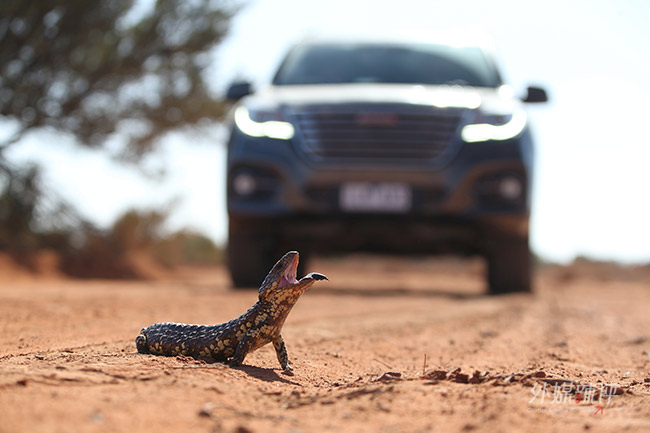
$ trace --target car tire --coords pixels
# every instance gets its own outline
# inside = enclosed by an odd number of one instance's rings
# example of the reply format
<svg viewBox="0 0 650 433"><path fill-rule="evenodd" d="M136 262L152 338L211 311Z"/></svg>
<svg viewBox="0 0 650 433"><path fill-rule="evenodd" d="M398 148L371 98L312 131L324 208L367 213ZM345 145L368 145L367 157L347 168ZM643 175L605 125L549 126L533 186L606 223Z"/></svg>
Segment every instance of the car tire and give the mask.
<svg viewBox="0 0 650 433"><path fill-rule="evenodd" d="M256 227L260 225L253 222L234 222L229 225L229 238L227 248L227 263L234 289L259 288L265 277L275 264L286 252L296 249L291 243L283 243L275 236L262 230L250 230L250 227ZM297 278L299 279L306 274L311 254L306 249L298 250L300 254L300 259L297 271Z"/></svg>
<svg viewBox="0 0 650 433"><path fill-rule="evenodd" d="M259 288L265 277L275 262L270 246L272 243L268 236L243 230L236 230L231 227L229 234L227 250L227 261L228 267L234 288L238 289L255 288Z"/></svg>
<svg viewBox="0 0 650 433"><path fill-rule="evenodd" d="M528 293L532 292L532 259L527 237L501 235L493 238L486 253L488 292L491 295L497 295L509 293Z"/></svg>

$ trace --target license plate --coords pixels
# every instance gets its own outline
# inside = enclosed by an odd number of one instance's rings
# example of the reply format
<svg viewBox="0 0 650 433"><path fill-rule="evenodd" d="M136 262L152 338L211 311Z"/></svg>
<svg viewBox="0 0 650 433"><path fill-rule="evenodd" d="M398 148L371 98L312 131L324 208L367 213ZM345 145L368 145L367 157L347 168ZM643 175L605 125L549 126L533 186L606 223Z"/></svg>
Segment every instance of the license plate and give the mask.
<svg viewBox="0 0 650 433"><path fill-rule="evenodd" d="M383 212L400 213L407 212L411 207L412 196L410 187L406 184L402 183L383 183L354 182L341 185L339 203L342 210L349 212Z"/></svg>

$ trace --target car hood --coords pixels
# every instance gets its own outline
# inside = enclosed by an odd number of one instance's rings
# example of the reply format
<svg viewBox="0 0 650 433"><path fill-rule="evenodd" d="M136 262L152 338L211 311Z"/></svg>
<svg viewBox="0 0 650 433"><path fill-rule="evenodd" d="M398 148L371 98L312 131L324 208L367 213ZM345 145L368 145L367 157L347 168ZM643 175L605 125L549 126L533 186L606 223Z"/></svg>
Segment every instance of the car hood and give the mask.
<svg viewBox="0 0 650 433"><path fill-rule="evenodd" d="M517 103L509 86L503 86L497 89L445 85L441 86L398 84L354 83L356 84L336 84L271 86L243 99L241 103L253 109L266 109L271 110L280 108L313 105L352 104L404 104L427 105L444 108L451 107L470 109L479 109L486 111L503 113L512 111Z"/></svg>

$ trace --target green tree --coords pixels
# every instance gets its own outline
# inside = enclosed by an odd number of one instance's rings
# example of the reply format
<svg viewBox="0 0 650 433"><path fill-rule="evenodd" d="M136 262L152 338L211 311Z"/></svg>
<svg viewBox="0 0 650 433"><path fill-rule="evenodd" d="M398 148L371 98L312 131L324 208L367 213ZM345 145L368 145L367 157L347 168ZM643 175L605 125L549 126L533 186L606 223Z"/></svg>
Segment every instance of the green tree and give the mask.
<svg viewBox="0 0 650 433"><path fill-rule="evenodd" d="M1 146L5 147L20 140L24 133L32 128L49 127L74 134L82 145L101 146L109 134L120 131L131 135L129 150L134 156L141 155L150 149L155 139L173 129L221 117L224 105L210 93L203 71L212 60L211 51L225 36L234 7L215 1L153 0L150 10L136 7L131 0L94 1L78 0L3 0L0 5L0 115L18 123L16 133Z"/></svg>
<svg viewBox="0 0 650 433"><path fill-rule="evenodd" d="M16 230L34 230L33 218L38 214L39 202L36 170L11 166L6 157L7 148L18 145L29 130L44 129L75 136L79 145L101 148L114 133L126 141L122 157L134 162L154 148L158 138L174 129L207 125L224 114L224 105L209 87L205 71L213 59L213 49L223 40L236 7L232 2L215 0L105 0L1 0L0 6L0 127L14 132L0 144L0 223L7 230L0 230L0 247L19 237L23 245L34 243L30 235L16 236Z"/></svg>

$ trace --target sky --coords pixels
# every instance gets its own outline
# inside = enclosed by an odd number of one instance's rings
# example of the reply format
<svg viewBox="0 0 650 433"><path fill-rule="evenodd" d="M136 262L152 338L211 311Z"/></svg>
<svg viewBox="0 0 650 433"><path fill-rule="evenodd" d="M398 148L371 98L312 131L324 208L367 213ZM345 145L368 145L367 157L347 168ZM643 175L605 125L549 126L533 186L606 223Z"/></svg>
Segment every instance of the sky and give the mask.
<svg viewBox="0 0 650 433"><path fill-rule="evenodd" d="M234 79L249 79L259 88L268 84L277 65L292 43L310 35L387 34L406 31L456 30L485 32L493 37L505 79L520 93L529 85L545 86L551 99L549 103L527 107L537 140L531 233L532 250L545 259L567 263L577 256L631 263L650 263L650 25L650 2L645 0L549 0L541 3L516 0L463 0L442 2L429 0L334 0L322 1L288 0L249 0L232 22L230 34L215 52L215 64L207 71L219 93ZM205 232L219 243L226 241L227 219L225 208L225 130L217 125L209 134L189 140L178 133L165 138L158 153L147 158L146 171L167 171L163 180L144 176L136 170L119 166L97 151L79 148L70 140L60 139L55 146L39 133L31 134L8 155L16 161L35 160L46 166L46 182L78 206L83 215L105 227L129 207L153 207L174 202L170 228L191 227ZM146 8L148 0L139 1Z"/></svg>

